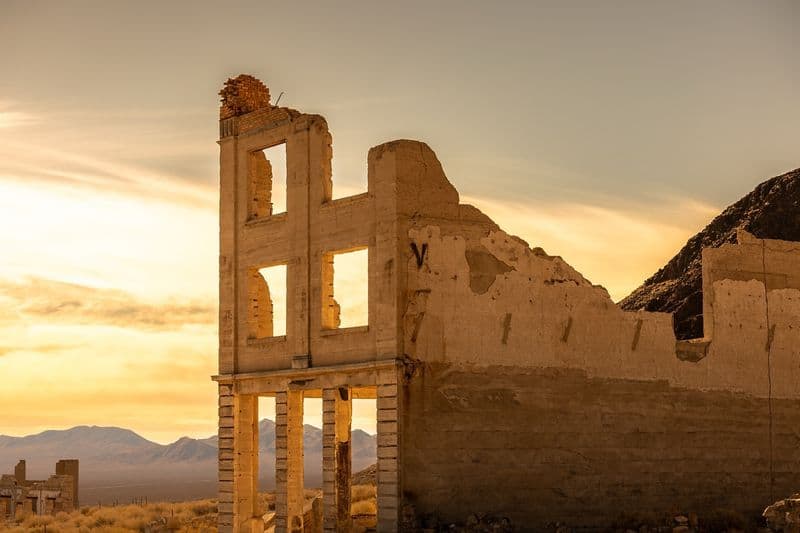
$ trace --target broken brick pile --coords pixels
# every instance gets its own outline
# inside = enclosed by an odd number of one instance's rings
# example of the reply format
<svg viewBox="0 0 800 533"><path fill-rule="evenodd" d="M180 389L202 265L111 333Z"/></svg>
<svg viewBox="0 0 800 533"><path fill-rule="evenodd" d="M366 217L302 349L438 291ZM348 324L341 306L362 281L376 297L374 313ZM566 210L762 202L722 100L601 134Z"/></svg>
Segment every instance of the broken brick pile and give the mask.
<svg viewBox="0 0 800 533"><path fill-rule="evenodd" d="M261 109L270 108L270 92L263 82L250 75L243 74L236 77L228 79L219 93L221 97L220 120L237 116Z"/></svg>

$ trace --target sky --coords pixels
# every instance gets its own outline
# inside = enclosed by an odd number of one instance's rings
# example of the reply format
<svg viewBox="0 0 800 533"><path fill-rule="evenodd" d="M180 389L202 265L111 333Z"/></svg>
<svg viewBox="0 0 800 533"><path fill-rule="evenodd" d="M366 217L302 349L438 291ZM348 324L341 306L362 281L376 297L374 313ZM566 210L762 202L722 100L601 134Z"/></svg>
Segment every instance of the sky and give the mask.
<svg viewBox="0 0 800 533"><path fill-rule="evenodd" d="M124 426L158 442L212 435L216 426L216 328L218 204L218 92L226 78L247 72L261 78L283 105L327 117L334 139L334 195L344 196L365 190L368 147L396 138L422 139L434 149L464 201L478 206L510 232L566 260L618 300L640 284L722 209L768 178L800 166L800 4L793 1L703 1L337 2L75 1L1 0L0 5L0 374L0 434L21 435L82 424ZM374 432L374 418L368 405L357 408L353 425ZM319 425L313 403L307 421Z"/></svg>

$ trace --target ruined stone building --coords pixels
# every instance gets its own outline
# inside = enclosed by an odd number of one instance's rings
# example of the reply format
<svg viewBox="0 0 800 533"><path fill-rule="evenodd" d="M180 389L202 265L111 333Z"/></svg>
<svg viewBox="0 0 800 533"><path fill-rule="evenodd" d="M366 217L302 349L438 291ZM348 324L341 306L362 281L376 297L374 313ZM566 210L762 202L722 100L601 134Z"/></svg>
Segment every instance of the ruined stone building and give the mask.
<svg viewBox="0 0 800 533"><path fill-rule="evenodd" d="M622 510L641 511L732 509L755 512L800 485L800 243L758 239L742 231L737 242L703 251L703 338L676 340L671 314L621 310L603 287L591 283L565 261L506 233L476 208L462 203L433 151L421 141L397 140L369 149L367 193L332 200L332 140L325 118L271 105L268 89L254 77L241 76L225 84L220 119L220 264L219 386L219 531L262 531L263 523L256 508L258 396L276 398L276 531L303 531L303 397L323 398L323 512L326 531L346 531L349 526L349 440L352 398L377 398L378 531L412 530L421 516L434 515L449 523L463 521L470 513L485 512L509 517L521 531L539 530L549 523L592 526L609 524ZM333 256L357 249L368 249L368 324L356 328L339 328L337 301L347 296L333 294ZM286 332L274 332L272 291L258 270L277 265L286 266ZM271 187L273 166L262 150L285 145L287 185L286 212L273 214Z"/></svg>
<svg viewBox="0 0 800 533"><path fill-rule="evenodd" d="M71 511L79 507L78 501L79 461L74 459L64 460L57 461L55 469L55 475L51 475L47 480L28 480L26 470L26 460L20 460L15 468L14 474L3 474L0 478L0 519L13 518L18 510L29 512L39 515L56 513L62 511Z"/></svg>

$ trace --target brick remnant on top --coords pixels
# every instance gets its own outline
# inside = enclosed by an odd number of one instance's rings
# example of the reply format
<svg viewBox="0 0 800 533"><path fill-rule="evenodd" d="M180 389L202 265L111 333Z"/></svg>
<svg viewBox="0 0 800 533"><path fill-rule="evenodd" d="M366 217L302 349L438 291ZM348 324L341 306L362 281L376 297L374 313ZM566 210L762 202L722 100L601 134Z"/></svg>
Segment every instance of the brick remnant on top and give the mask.
<svg viewBox="0 0 800 533"><path fill-rule="evenodd" d="M228 78L219 94L221 97L220 120L246 114L257 110L271 108L269 88L262 82L249 74L242 74L234 78Z"/></svg>

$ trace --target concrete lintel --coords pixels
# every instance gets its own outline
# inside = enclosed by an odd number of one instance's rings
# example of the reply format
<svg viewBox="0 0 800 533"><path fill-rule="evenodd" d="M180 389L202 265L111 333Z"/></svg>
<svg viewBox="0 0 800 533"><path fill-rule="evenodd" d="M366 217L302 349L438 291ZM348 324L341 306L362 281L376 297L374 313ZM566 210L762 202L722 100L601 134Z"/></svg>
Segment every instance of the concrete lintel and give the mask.
<svg viewBox="0 0 800 533"><path fill-rule="evenodd" d="M245 373L212 375L211 379L216 382L226 384L232 383L238 381L262 379L263 378L284 378L297 379L312 378L321 375L336 373L355 373L367 371L389 369L393 367L400 367L403 363L401 358L395 358L391 359L379 360L362 363L356 363L319 367L313 367L305 369L286 369L271 371Z"/></svg>

